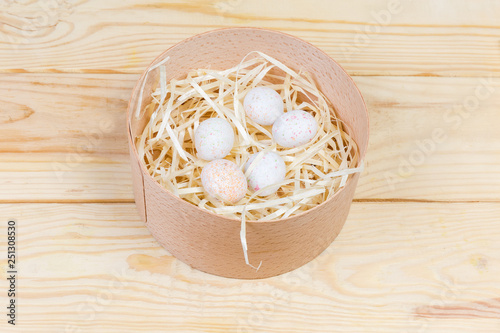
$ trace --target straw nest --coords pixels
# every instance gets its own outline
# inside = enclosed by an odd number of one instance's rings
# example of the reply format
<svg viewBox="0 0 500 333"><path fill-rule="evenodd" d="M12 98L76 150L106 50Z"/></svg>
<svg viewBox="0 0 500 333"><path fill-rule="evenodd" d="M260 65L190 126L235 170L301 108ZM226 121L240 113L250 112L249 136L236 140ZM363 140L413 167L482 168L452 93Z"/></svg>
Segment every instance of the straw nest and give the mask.
<svg viewBox="0 0 500 333"><path fill-rule="evenodd" d="M215 213L240 220L259 220L263 221L284 218L301 213L322 203L343 187L351 174L361 171L358 148L345 126L337 117L331 104L319 90L311 76L303 71L296 72L277 60L263 53L255 51L248 54L237 66L227 69L195 69L183 79L167 82L165 65L167 58L149 70L160 69L159 82L151 95L152 100L149 105L137 107L136 116L150 117L142 134L136 140L137 150L151 176L166 189L175 195L192 204ZM242 168L251 154L264 151L276 151L286 163L286 177L277 193L261 198L249 190L243 199L235 204L227 204L208 196L202 187L200 175L203 167L209 162L197 158L194 143L194 133L201 122L212 117L219 117L227 120L235 130L235 142L230 154L224 158L232 161ZM318 132L312 141L305 145L294 148L282 148L272 140L271 126L262 126L245 117L243 100L247 92L257 86L267 86L278 92L282 98L286 111L301 109L313 115L318 124Z"/></svg>

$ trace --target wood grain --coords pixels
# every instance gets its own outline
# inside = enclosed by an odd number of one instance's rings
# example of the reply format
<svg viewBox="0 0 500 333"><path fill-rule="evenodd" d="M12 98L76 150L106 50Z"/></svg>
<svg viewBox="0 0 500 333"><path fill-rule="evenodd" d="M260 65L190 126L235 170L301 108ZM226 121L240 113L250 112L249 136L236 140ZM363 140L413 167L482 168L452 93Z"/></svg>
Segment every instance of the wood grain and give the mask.
<svg viewBox="0 0 500 333"><path fill-rule="evenodd" d="M8 202L29 201L33 202L62 201L68 202L83 201L93 202L98 201L132 201L131 177L125 128L126 128L125 111L130 92L137 75L97 75L83 76L76 74L25 75L9 74L1 76L0 85L1 96L0 101L0 175L0 199Z"/></svg>
<svg viewBox="0 0 500 333"><path fill-rule="evenodd" d="M81 155L74 153L38 153L1 153L0 158L0 201L5 202L122 202L133 202L131 171L128 154L91 154Z"/></svg>
<svg viewBox="0 0 500 333"><path fill-rule="evenodd" d="M370 115L371 132L365 172L360 179L356 196L357 200L450 200L473 201L482 200L495 201L500 199L500 141L498 109L500 102L500 78L384 77L356 77L356 81L366 101ZM129 201L133 200L125 125L125 112L128 98L137 78L136 74L53 74L42 76L35 74L3 74L0 78L0 175L0 200L11 202L40 202L55 201L64 202ZM467 109L462 105L475 95L477 88L483 97L475 108ZM442 129L444 139L429 143L436 129Z"/></svg>
<svg viewBox="0 0 500 333"><path fill-rule="evenodd" d="M336 241L318 258L298 270L278 277L257 281L225 279L195 271L172 257L156 243L138 217L135 204L0 204L1 219L14 218L18 224L19 282L19 328L24 332L131 332L139 331L212 332L423 332L498 332L500 325L500 305L496 300L500 292L500 230L499 225L500 203L354 203L346 225ZM12 332L5 323L0 321L1 332ZM469 306L468 316L458 311ZM2 255L0 263L5 270L6 261ZM6 297L2 292L0 300L5 305ZM2 238L0 247L6 247ZM3 223L0 232L6 231Z"/></svg>
<svg viewBox="0 0 500 333"><path fill-rule="evenodd" d="M357 191L357 199L387 199L394 198L428 200L498 200L500 191L500 174L498 168L500 161L500 134L497 129L500 125L498 114L498 106L500 102L500 80L495 80L476 78L387 78L357 77L356 81L365 97L370 113L370 145L367 156L365 172L360 179ZM476 92L481 97L476 99Z"/></svg>
<svg viewBox="0 0 500 333"><path fill-rule="evenodd" d="M52 1L39 0L26 2L6 2L0 16L0 72L13 72L139 73L159 54L172 45L194 34L218 28L237 26L249 26L276 29L295 35L315 44L341 63L353 75L409 75L474 76L492 74L500 77L500 31L498 23L500 4L495 0L462 1L444 0L437 3L431 0L419 1L401 0L399 6L392 6L388 0L361 1L319 0L310 1L218 0L143 2L138 0L84 1Z"/></svg>

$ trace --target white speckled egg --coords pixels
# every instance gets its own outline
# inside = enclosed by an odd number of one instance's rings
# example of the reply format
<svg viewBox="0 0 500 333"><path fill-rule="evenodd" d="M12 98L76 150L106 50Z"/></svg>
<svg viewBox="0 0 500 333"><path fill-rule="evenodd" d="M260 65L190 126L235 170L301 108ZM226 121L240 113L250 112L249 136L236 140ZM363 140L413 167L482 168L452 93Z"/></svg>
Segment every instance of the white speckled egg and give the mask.
<svg viewBox="0 0 500 333"><path fill-rule="evenodd" d="M317 133L318 125L313 116L309 113L302 110L293 110L284 114L277 119L272 128L273 139L281 146L288 148L298 147L311 141Z"/></svg>
<svg viewBox="0 0 500 333"><path fill-rule="evenodd" d="M229 122L221 118L210 118L200 123L195 133L195 145L198 157L209 161L223 158L228 155L233 147L234 141L234 134L233 129L229 123Z"/></svg>
<svg viewBox="0 0 500 333"><path fill-rule="evenodd" d="M219 198L230 203L235 203L242 199L245 195L247 190L247 181L244 174L235 163L224 159L218 159L210 162L203 167L201 175L202 184L206 192L213 197Z"/></svg>
<svg viewBox="0 0 500 333"><path fill-rule="evenodd" d="M250 90L246 95L244 99L244 109L247 116L258 124L266 126L268 125L272 125L278 117L282 115L284 110L283 101L279 94L273 89L266 87L257 87Z"/></svg>
<svg viewBox="0 0 500 333"><path fill-rule="evenodd" d="M274 152L267 152L256 164L248 176L248 182L249 186L253 191L257 191L267 186L281 182L285 179L286 171L286 166L281 156ZM280 184L269 188L261 192L258 196L267 196L276 192L280 188ZM244 167L245 171L246 172L259 153L250 156Z"/></svg>

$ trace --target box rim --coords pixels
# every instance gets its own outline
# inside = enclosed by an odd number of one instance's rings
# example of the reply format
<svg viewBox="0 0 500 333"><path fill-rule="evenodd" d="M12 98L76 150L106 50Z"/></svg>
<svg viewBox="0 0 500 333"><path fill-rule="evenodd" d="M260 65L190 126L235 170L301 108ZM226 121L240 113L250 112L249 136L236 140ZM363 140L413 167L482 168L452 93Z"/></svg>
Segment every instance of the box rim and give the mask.
<svg viewBox="0 0 500 333"><path fill-rule="evenodd" d="M129 144L129 149L131 149L135 159L138 163L142 173L142 177L146 176L151 178L154 184L160 188L166 194L184 204L196 207L200 212L204 213L233 222L241 222L241 220L220 215L187 202L176 196L167 190L153 178L145 168L144 162L139 158L136 146L132 137L131 118L133 115L131 108L133 98L143 81L149 69L159 61L163 60L168 52L174 48L179 46L195 38L208 34L226 31L258 30L283 35L289 38L295 39L312 47L319 51L338 66L352 83L364 107L363 108L367 122L366 139L364 143L366 148L362 155L360 151L360 158L357 167L364 161L368 148L370 127L368 110L364 99L359 88L351 77L342 66L325 52L311 43L300 38L277 30L252 27L228 27L226 28L214 29L197 34L182 40L169 47L155 58L145 69L135 84L128 102L127 109L127 133ZM354 177L350 176L344 187L335 193L331 197L314 207L295 215L280 219L270 220L246 220L246 223L279 223L300 217L313 210L318 209L328 202L332 200L348 186L351 186ZM146 222L147 220L147 212L146 214ZM147 205L145 197L145 204ZM144 179L141 181L144 183Z"/></svg>

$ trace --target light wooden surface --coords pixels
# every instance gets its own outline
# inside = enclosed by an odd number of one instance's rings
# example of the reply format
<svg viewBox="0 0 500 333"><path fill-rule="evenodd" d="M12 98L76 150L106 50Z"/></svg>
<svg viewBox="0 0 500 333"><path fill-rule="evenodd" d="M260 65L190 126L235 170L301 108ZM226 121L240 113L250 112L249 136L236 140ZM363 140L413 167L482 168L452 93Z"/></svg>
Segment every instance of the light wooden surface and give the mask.
<svg viewBox="0 0 500 333"><path fill-rule="evenodd" d="M500 332L500 77L500 1L428 0L421 1L401 0L401 10L378 23L372 13L388 10L390 1L273 1L257 0L141 2L137 0L105 1L0 1L0 234L5 236L7 219L17 219L19 227L18 327L7 326L4 312L0 312L0 332L487 332ZM125 129L125 111L130 92L141 71L155 56L176 42L199 32L226 26L254 26L277 29L303 38L326 51L352 74L366 100L370 112L371 138L366 164L346 226L328 250L310 264L285 275L258 281L244 281L220 278L192 270L160 248L140 221L133 202ZM6 238L0 236L1 267L0 306L6 306ZM429 144L437 130L440 138Z"/></svg>

